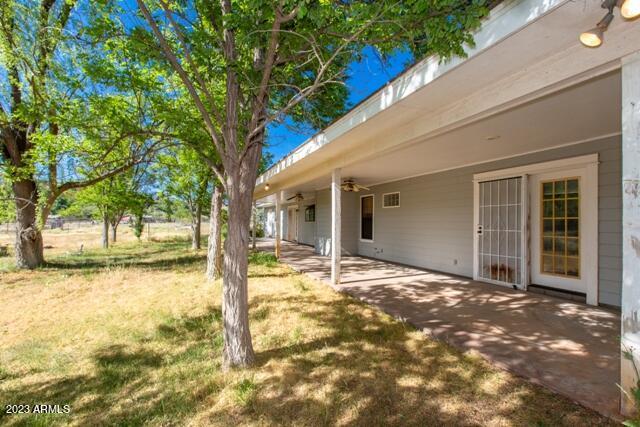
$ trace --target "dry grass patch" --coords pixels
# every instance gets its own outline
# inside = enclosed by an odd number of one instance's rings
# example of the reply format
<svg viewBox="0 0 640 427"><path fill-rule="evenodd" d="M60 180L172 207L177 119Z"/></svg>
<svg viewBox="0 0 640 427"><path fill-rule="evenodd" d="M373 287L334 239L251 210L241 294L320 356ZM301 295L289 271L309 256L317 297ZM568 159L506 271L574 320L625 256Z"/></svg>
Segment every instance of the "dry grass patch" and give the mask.
<svg viewBox="0 0 640 427"><path fill-rule="evenodd" d="M167 239L157 242L119 244L109 251L89 250L82 255L66 253L64 249L49 256L49 266L33 273L6 271L1 275L0 336L0 403L44 403L72 405L69 415L25 416L0 416L0 424L143 425L548 425L605 425L609 421L563 398L492 367L477 357L462 354L371 308L279 264L268 254L252 254L250 273L250 319L257 359L256 367L243 371L221 372L220 365L222 344L219 282L208 285L203 277L205 254L189 251L185 239Z"/></svg>

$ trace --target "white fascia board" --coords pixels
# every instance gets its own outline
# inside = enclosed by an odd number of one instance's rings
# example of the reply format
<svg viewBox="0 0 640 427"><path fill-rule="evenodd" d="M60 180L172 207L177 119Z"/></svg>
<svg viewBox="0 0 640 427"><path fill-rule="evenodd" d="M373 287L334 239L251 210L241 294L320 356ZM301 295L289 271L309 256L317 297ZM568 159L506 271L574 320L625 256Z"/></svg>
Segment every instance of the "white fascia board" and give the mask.
<svg viewBox="0 0 640 427"><path fill-rule="evenodd" d="M259 177L256 182L256 186L262 185L293 164L315 152L340 136L414 93L450 71L538 19L569 0L550 0L542 2L538 0L507 0L494 8L479 30L474 33L475 47L465 46L466 57L454 57L445 62L441 62L439 57L434 55L421 61L328 127L296 148Z"/></svg>

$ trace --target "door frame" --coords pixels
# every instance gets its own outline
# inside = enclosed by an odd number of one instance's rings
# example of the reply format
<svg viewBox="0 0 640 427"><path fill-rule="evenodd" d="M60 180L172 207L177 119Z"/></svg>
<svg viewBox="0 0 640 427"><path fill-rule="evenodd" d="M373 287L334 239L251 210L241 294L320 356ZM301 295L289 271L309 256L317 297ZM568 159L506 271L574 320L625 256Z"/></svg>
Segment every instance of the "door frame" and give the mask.
<svg viewBox="0 0 640 427"><path fill-rule="evenodd" d="M584 181L583 188L592 190L583 192L583 200L584 230L580 231L592 236L592 244L585 248L581 268L584 273L586 281L586 298L587 304L598 305L598 239L598 169L599 157L598 153L590 154L515 167L474 174L473 178L474 190L473 236L473 279L480 281L487 281L480 277L479 273L477 228L479 223L479 183L485 181L509 178L520 176L524 178L529 175L584 168ZM529 183L523 202L523 210L526 221L524 228L523 242L525 242L526 250L522 255L526 257L525 266L525 289L531 282L530 270L531 266L530 236L531 226L531 187Z"/></svg>
<svg viewBox="0 0 640 427"><path fill-rule="evenodd" d="M287 206L287 238L289 238L291 231L293 231L293 239L286 239L298 243L298 227L299 219L297 214L298 208L298 204L294 205ZM291 230L290 223L290 218L295 218L295 229Z"/></svg>
<svg viewBox="0 0 640 427"><path fill-rule="evenodd" d="M509 175L494 179L476 179L474 174L474 214L473 263L473 279L511 288L515 287L519 289L526 290L529 283L530 271L529 248L529 197L528 195L529 191L528 176L525 174L518 174L514 175ZM480 232L480 215L479 208L480 184L484 182L512 178L521 178L521 233L522 233L520 245L522 265L521 266L521 284L512 284L495 280L480 277L479 248Z"/></svg>

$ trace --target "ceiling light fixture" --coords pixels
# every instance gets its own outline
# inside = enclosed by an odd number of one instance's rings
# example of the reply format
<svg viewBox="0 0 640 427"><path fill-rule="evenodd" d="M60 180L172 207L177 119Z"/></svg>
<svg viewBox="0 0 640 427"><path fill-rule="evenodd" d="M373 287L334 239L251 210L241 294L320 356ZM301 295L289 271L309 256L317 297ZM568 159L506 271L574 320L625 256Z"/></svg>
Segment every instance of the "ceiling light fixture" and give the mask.
<svg viewBox="0 0 640 427"><path fill-rule="evenodd" d="M623 18L628 19L634 19L640 16L640 0L624 0L619 2L620 11Z"/></svg>
<svg viewBox="0 0 640 427"><path fill-rule="evenodd" d="M633 19L640 16L640 0L602 0L601 7L608 10L607 14L597 23L596 27L588 31L582 33L579 38L581 43L587 47L596 48L602 45L604 38L604 32L606 32L614 17L613 11L616 6L620 8L622 17L626 19Z"/></svg>
<svg viewBox="0 0 640 427"><path fill-rule="evenodd" d="M267 183L264 188L266 190L264 191L269 191L270 185Z"/></svg>

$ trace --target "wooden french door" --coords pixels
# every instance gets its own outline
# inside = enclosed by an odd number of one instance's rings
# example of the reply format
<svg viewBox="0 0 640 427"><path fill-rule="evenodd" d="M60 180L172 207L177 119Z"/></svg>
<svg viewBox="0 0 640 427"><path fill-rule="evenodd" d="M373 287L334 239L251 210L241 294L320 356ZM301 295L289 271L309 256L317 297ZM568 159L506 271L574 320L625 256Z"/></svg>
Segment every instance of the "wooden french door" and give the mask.
<svg viewBox="0 0 640 427"><path fill-rule="evenodd" d="M584 255L590 245L593 245L594 233L588 233L585 221L584 195L585 191L595 191L585 186L585 169L577 169L541 174L532 176L531 193L532 200L531 225L532 237L531 241L532 259L531 282L535 284L576 292L586 293L587 289Z"/></svg>

